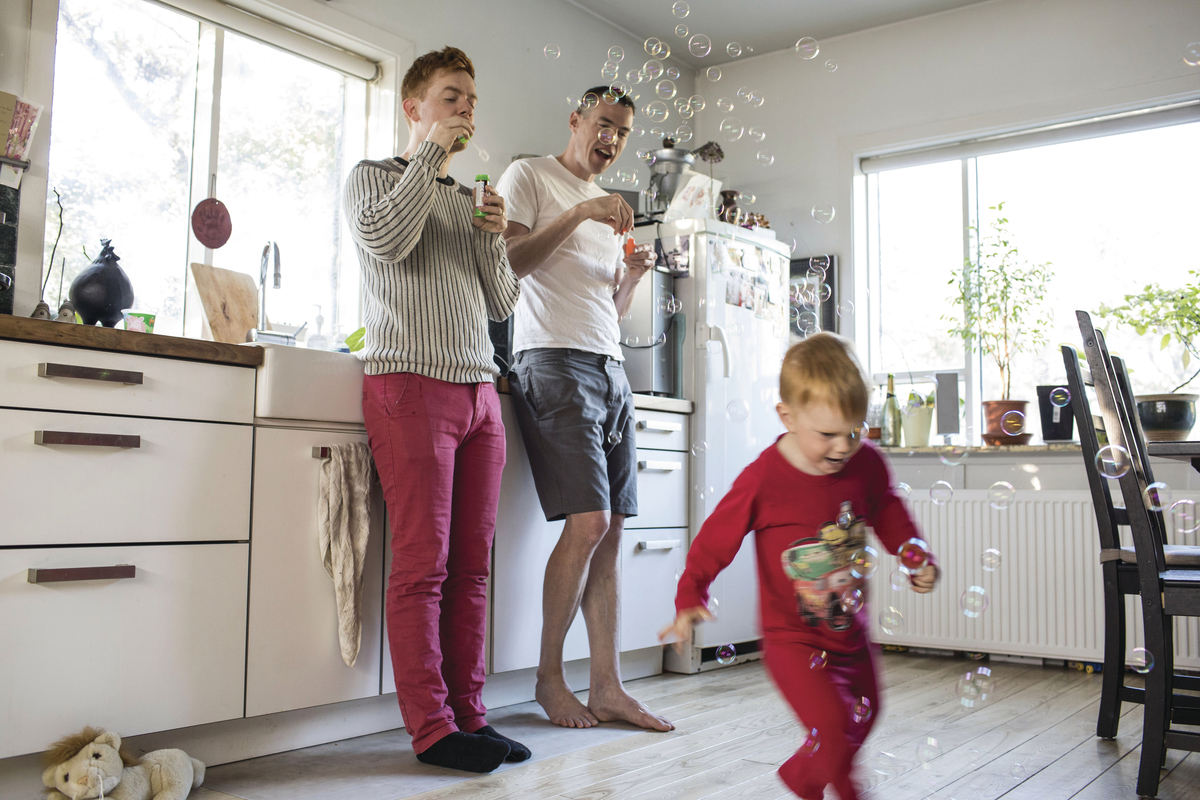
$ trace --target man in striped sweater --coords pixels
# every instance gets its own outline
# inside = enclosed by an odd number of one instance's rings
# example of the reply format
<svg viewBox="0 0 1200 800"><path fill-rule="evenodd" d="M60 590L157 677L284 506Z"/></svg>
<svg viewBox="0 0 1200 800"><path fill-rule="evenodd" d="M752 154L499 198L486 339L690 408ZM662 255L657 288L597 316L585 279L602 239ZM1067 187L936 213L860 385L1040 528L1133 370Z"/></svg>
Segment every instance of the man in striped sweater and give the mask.
<svg viewBox="0 0 1200 800"><path fill-rule="evenodd" d="M419 761L451 768L487 773L506 761L524 761L531 751L488 726L483 703L486 588L506 441L494 381L497 374L486 321L507 319L515 308L520 285L507 260L505 200L489 191L481 216L475 216L472 191L448 177L449 163L474 133L473 114L476 101L473 64L461 50L449 47L417 58L402 81L402 104L411 135L402 157L358 163L346 181L345 204L364 279L365 325L363 408L369 440L387 503L392 535L393 563L386 596L387 629L399 703Z"/></svg>

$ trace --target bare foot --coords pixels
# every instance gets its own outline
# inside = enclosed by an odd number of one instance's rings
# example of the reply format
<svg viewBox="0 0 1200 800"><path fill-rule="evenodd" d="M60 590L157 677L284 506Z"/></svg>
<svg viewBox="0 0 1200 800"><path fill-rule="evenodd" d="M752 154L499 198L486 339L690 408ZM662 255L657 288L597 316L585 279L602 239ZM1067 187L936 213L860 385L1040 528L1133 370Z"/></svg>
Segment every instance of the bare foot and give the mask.
<svg viewBox="0 0 1200 800"><path fill-rule="evenodd" d="M535 689L535 699L542 707L553 724L569 728L589 728L597 725L599 721L589 710L571 691L564 681L546 681L539 679Z"/></svg>
<svg viewBox="0 0 1200 800"><path fill-rule="evenodd" d="M623 687L618 686L613 689L592 689L589 695L588 708L600 722L625 721L640 727L664 732L674 730L675 726L665 719L655 714L625 691Z"/></svg>

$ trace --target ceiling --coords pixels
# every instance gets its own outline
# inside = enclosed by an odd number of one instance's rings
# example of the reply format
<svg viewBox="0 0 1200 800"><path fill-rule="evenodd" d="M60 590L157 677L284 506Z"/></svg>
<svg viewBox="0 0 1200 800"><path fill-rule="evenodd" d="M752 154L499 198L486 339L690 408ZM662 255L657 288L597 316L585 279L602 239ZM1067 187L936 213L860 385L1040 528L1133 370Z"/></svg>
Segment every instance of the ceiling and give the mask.
<svg viewBox="0 0 1200 800"><path fill-rule="evenodd" d="M673 56L699 69L736 60L726 49L730 42L739 43L744 51L740 58L794 47L800 37L823 39L982 2L987 0L685 0L690 12L680 19L672 13L675 0L565 0L644 40L652 35L669 44ZM711 53L703 58L694 57L688 50L689 37L699 33L707 35L712 43ZM674 30L679 23L689 28L688 38L679 38Z"/></svg>

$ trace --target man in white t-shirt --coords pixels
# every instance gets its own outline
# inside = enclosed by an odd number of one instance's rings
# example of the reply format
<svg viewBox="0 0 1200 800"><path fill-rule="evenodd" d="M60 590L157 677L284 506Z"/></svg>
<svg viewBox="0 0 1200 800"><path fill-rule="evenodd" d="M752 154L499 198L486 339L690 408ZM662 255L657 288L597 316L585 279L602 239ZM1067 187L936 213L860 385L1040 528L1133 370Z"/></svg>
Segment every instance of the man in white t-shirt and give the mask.
<svg viewBox="0 0 1200 800"><path fill-rule="evenodd" d="M618 320L630 308L637 283L655 263L649 248L625 248L626 237L633 226L633 211L624 200L597 187L593 179L614 164L625 146L634 116L633 101L602 86L586 92L580 107L569 116L570 139L562 155L513 162L496 186L508 202L507 259L523 285L514 315L514 362L510 376L512 399L546 519L567 521L548 562L544 580L542 641L535 697L554 724L585 729L603 721L621 720L664 732L675 727L626 693L621 683L618 656L618 564L624 519L637 514L636 463L632 394L623 369ZM588 630L592 679L586 706L573 695L563 668L563 644L569 628L581 606Z"/></svg>

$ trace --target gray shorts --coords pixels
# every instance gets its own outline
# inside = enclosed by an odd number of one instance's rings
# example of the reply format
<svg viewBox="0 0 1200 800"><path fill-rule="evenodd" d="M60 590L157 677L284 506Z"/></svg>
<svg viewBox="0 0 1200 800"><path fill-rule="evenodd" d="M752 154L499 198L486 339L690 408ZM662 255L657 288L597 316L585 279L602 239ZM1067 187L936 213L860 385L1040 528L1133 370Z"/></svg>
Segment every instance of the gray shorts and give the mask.
<svg viewBox="0 0 1200 800"><path fill-rule="evenodd" d="M545 348L519 352L509 376L513 404L543 510L548 521L560 520L571 514L605 510L628 516L637 516L636 455L632 393L621 362L604 355L569 349Z"/></svg>

